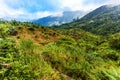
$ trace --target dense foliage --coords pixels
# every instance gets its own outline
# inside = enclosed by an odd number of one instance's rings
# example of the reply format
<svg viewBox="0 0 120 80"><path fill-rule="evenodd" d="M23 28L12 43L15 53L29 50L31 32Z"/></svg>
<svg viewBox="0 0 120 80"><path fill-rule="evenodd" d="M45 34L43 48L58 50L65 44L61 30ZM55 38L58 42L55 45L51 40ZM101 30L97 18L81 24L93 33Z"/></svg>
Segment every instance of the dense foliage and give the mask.
<svg viewBox="0 0 120 80"><path fill-rule="evenodd" d="M0 26L0 80L119 80L120 78L120 34L118 33L113 35L105 36L107 37L99 36L95 35L76 28L67 30L63 29L58 30L50 28L44 27L30 23L24 23L13 21L9 22L3 21L1 21Z"/></svg>

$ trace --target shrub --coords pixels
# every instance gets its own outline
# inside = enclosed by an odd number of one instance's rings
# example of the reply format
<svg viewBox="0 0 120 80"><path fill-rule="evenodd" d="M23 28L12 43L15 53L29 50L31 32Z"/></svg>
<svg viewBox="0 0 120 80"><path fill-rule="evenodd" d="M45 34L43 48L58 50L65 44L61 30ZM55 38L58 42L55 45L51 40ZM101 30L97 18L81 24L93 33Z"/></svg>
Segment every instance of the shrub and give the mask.
<svg viewBox="0 0 120 80"><path fill-rule="evenodd" d="M110 38L110 44L111 48L118 49L120 49L120 33L119 33L117 34L116 34L111 37Z"/></svg>
<svg viewBox="0 0 120 80"><path fill-rule="evenodd" d="M27 28L31 31L34 31L34 28L32 27Z"/></svg>
<svg viewBox="0 0 120 80"><path fill-rule="evenodd" d="M112 54L107 54L103 56L107 58L108 58L112 60L117 61L120 59L120 56L114 53L110 53Z"/></svg>
<svg viewBox="0 0 120 80"><path fill-rule="evenodd" d="M48 34L44 34L44 37L45 39L49 39L50 36Z"/></svg>
<svg viewBox="0 0 120 80"><path fill-rule="evenodd" d="M9 34L13 36L16 36L18 34L17 30L13 27L9 29Z"/></svg>

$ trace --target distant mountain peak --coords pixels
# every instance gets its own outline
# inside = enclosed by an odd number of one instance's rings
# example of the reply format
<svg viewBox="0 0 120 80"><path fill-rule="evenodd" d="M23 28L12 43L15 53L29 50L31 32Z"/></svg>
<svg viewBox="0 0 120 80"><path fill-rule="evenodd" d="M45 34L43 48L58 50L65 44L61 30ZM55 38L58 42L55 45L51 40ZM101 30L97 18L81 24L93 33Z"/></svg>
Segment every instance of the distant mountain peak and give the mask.
<svg viewBox="0 0 120 80"><path fill-rule="evenodd" d="M113 34L119 32L120 32L120 5L104 5L94 10L86 15L80 19L69 24L66 25L68 26L64 26L64 25L60 27L65 27L70 28L68 27L72 28L71 25L73 26L84 30L87 31L97 34L104 35Z"/></svg>
<svg viewBox="0 0 120 80"><path fill-rule="evenodd" d="M41 18L37 20L35 20L32 22L46 26L60 25L66 23L72 22L74 18L75 19L80 18L84 16L86 13L87 12L81 11L64 11L62 15L60 16L49 16Z"/></svg>

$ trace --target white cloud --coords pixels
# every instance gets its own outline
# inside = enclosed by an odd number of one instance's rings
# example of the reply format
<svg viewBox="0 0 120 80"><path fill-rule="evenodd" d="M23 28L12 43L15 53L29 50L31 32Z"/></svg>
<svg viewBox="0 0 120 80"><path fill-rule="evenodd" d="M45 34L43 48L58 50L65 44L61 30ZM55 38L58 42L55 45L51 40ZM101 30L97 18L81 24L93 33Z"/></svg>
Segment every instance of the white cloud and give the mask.
<svg viewBox="0 0 120 80"><path fill-rule="evenodd" d="M120 4L120 0L109 0L107 3L109 4L118 5Z"/></svg>
<svg viewBox="0 0 120 80"><path fill-rule="evenodd" d="M97 8L98 7L103 6L101 5L112 4L116 5L120 4L120 0L107 0L101 1L103 0L99 1L101 0L98 1L96 0L96 2L95 4L95 0L59 0L59 1L61 8L62 9L66 8L74 11L77 10L89 11ZM89 3L85 3L85 1L87 2Z"/></svg>
<svg viewBox="0 0 120 80"><path fill-rule="evenodd" d="M9 14L8 16L5 16L6 14L2 16L6 19L11 20L12 19L21 20L25 21L23 20L29 20L27 21L37 19L48 16L52 15L55 16L62 16L64 14L61 12L51 12L47 11L41 12L29 13L25 11L23 11L24 13L19 14L15 13L12 15ZM1 14L0 13L0 15L1 15Z"/></svg>
<svg viewBox="0 0 120 80"><path fill-rule="evenodd" d="M44 17L51 15L57 16L57 15L61 16L62 14L62 12L60 11L56 12L46 11L39 11L34 13L30 13L23 9L14 9L10 7L9 6L8 4L7 6L4 0L0 0L0 18L11 19L15 19L28 20L36 19Z"/></svg>
<svg viewBox="0 0 120 80"><path fill-rule="evenodd" d="M84 4L85 0L61 0L59 1L61 5L61 7L62 9L67 8L74 11L77 10L82 10L87 11L92 10L102 5L104 3L94 3L88 4ZM89 1L90 3L90 0Z"/></svg>
<svg viewBox="0 0 120 80"><path fill-rule="evenodd" d="M62 16L63 15L62 11L55 12L45 11L43 12L38 12L33 14L37 16L35 17L38 18L45 17L49 15L56 16Z"/></svg>
<svg viewBox="0 0 120 80"><path fill-rule="evenodd" d="M8 16L11 17L17 17L19 15L24 14L24 10L18 9L20 10L16 10L9 7L5 4L3 0L0 0L0 17L3 18Z"/></svg>
<svg viewBox="0 0 120 80"><path fill-rule="evenodd" d="M83 10L84 8L83 9L83 4L84 0L61 0L60 5L61 3L61 7L62 9L66 8L72 10Z"/></svg>
<svg viewBox="0 0 120 80"><path fill-rule="evenodd" d="M65 10L74 10L72 11L78 10L89 11L94 9L102 5L107 4L120 4L120 0L107 0L106 2L102 3L97 3L91 2L90 4L89 2L91 1L89 0L88 4L83 3L87 0L55 0L57 1L53 0L49 0L51 1L51 3L58 5L56 6L60 5L59 6L57 13L56 11L39 11L32 13L31 13L26 10L22 8L16 9L11 8L8 4L7 5L5 0L0 0L0 18L4 18L7 17L17 19L15 18L26 19L35 19L48 16L51 15L58 16L56 15L62 16L62 11ZM16 6L19 2L15 2ZM15 0L15 1L19 1L20 0ZM14 0L13 0L13 2L14 4Z"/></svg>

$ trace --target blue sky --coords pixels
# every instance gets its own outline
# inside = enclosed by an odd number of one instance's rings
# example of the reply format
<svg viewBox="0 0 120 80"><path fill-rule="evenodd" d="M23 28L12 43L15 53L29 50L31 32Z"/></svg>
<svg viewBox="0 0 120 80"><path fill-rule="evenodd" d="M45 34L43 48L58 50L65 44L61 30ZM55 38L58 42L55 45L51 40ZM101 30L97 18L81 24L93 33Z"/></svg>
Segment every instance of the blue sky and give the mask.
<svg viewBox="0 0 120 80"><path fill-rule="evenodd" d="M65 11L71 10L72 11L80 10L83 11L90 11L102 5L107 4L114 4L119 3L119 0L0 0L0 18L12 18L25 19L30 20L39 18L44 17L49 15L53 15L57 16L58 15L62 15L62 12Z"/></svg>

